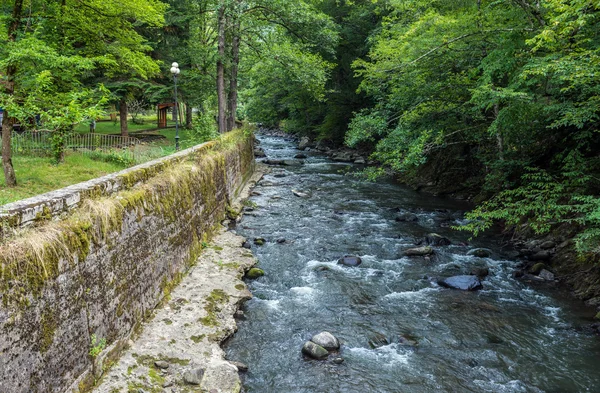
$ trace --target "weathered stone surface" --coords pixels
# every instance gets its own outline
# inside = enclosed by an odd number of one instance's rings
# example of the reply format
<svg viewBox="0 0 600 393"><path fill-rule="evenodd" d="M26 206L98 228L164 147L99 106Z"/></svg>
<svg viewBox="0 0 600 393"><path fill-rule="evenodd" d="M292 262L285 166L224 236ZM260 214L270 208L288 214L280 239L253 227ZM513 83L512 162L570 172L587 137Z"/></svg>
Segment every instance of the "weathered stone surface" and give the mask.
<svg viewBox="0 0 600 393"><path fill-rule="evenodd" d="M469 275L463 275L451 277L438 281L439 285L446 288L456 289L468 291L473 291L478 290L483 288L482 284L478 277Z"/></svg>
<svg viewBox="0 0 600 393"><path fill-rule="evenodd" d="M344 256L344 257L338 260L338 264L344 265L347 266L355 267L359 266L362 262L362 258L355 256Z"/></svg>
<svg viewBox="0 0 600 393"><path fill-rule="evenodd" d="M240 372L247 372L249 369L248 365L245 364L245 363L234 361L230 361L231 364L235 366L238 370Z"/></svg>
<svg viewBox="0 0 600 393"><path fill-rule="evenodd" d="M426 247L421 247L408 249L404 251L404 255L407 256L424 256L433 254L434 252L432 248L428 246L424 246Z"/></svg>
<svg viewBox="0 0 600 393"><path fill-rule="evenodd" d="M0 356L0 391L9 393L64 392L94 380L89 352L92 341L91 335L108 340L106 347L95 359L97 372L123 352L135 325L159 304L165 293L170 292L201 251L201 241L214 233L216 225L225 218L225 208L229 200L233 200L255 166L251 143L242 141L207 155L202 154L214 144L192 149L109 176L5 207L5 214L31 207L33 211L42 205L42 212L57 219L64 215L64 235L65 245L50 244L69 249L68 256L55 259L49 277L40 277L37 288L31 287L25 279L1 294L0 311L0 352L11 356ZM83 200L89 206L92 226L87 226L69 216L74 208L81 205ZM148 365L157 360L167 360L158 351ZM28 307L22 308L23 294L28 298ZM158 320L162 331L168 326L162 320ZM32 229L27 236L35 237L38 229ZM11 266L3 265L3 271L8 274ZM153 338L159 343L161 335ZM107 218L112 223L105 227ZM20 317L12 318L16 311Z"/></svg>
<svg viewBox="0 0 600 393"><path fill-rule="evenodd" d="M219 344L236 330L234 315L241 302L252 296L239 277L244 270L252 266L257 261L241 245L243 238L223 229L204 252L178 287L171 292L171 300L162 308L156 310L152 321L144 325L140 336L102 380L99 386L94 389L93 393L127 392L129 386L141 386L146 392L152 392L156 388L147 381L150 371L160 361L168 362L169 366L165 381L174 381L178 387L183 383L192 389L209 392L214 389L221 393L240 393L241 384L236 367L225 360L225 354Z"/></svg>
<svg viewBox="0 0 600 393"><path fill-rule="evenodd" d="M200 385L205 372L205 370L201 368L195 368L197 369L193 369L185 371L183 377L184 382L191 385Z"/></svg>
<svg viewBox="0 0 600 393"><path fill-rule="evenodd" d="M4 205L0 207L0 221L5 222L0 228L0 239L2 239L3 231L33 225L41 216L45 219L60 218L66 213L81 206L84 201L97 196L109 196L121 191L129 189L150 179L166 167L169 167L188 160L192 157L199 157L212 148L215 142L209 142L181 151L169 156L152 161L114 173L30 198ZM252 144L248 142L247 147L249 151L252 150Z"/></svg>
<svg viewBox="0 0 600 393"><path fill-rule="evenodd" d="M474 256L481 258L488 258L492 255L492 251L488 249L482 248L477 248L467 252L467 255Z"/></svg>
<svg viewBox="0 0 600 393"><path fill-rule="evenodd" d="M293 157L296 159L306 159L308 156L306 154L300 153L301 154L297 154Z"/></svg>
<svg viewBox="0 0 600 393"><path fill-rule="evenodd" d="M542 269L540 273L537 275L541 278L547 281L554 281L555 279L555 275L549 271L545 269Z"/></svg>
<svg viewBox="0 0 600 393"><path fill-rule="evenodd" d="M308 147L310 147L311 142L310 138L306 137L302 137L300 141L299 140L298 148L299 150L303 150Z"/></svg>
<svg viewBox="0 0 600 393"><path fill-rule="evenodd" d="M157 368L162 369L168 369L170 365L169 364L169 363L165 361L159 360L160 361L155 361L154 364Z"/></svg>
<svg viewBox="0 0 600 393"><path fill-rule="evenodd" d="M328 332L322 332L313 336L310 341L328 350L328 351L337 350L341 347L338 339L332 334Z"/></svg>
<svg viewBox="0 0 600 393"><path fill-rule="evenodd" d="M328 357L329 353L326 349L310 341L307 341L302 348L302 353L307 356L316 359L324 359Z"/></svg>

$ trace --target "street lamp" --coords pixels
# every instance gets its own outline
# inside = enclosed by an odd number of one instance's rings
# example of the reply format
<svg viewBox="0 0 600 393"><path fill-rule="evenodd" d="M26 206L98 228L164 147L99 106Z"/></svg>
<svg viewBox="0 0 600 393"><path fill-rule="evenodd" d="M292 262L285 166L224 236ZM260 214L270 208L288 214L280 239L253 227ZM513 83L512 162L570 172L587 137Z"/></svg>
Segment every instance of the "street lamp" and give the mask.
<svg viewBox="0 0 600 393"><path fill-rule="evenodd" d="M177 62L173 62L170 71L173 75L174 84L174 88L175 106L174 111L176 127L176 135L175 137L176 151L179 151L179 138L178 115L178 107L177 84L177 77L180 73L179 65Z"/></svg>

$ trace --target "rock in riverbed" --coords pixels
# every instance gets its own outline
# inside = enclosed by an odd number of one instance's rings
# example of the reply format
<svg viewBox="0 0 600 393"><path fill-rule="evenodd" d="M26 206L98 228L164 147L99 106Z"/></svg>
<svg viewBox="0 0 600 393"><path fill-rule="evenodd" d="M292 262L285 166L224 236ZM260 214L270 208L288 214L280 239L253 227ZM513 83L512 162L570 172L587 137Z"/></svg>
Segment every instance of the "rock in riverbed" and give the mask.
<svg viewBox="0 0 600 393"><path fill-rule="evenodd" d="M407 256L425 256L433 254L434 252L432 248L428 246L424 246L426 247L421 247L408 249L404 251L404 255Z"/></svg>
<svg viewBox="0 0 600 393"><path fill-rule="evenodd" d="M304 345L302 349L302 353L307 356L312 358L321 360L327 358L330 351L335 351L339 350L340 346L339 340L329 332L322 332L318 334L313 336L310 341L307 341Z"/></svg>
<svg viewBox="0 0 600 393"><path fill-rule="evenodd" d="M430 245L439 246L444 246L452 244L450 240L447 238L438 234L434 233L429 233L431 234L426 235L425 240L426 244Z"/></svg>
<svg viewBox="0 0 600 393"><path fill-rule="evenodd" d="M356 267L360 265L362 262L361 258L356 256L344 256L344 257L338 260L338 264L346 266Z"/></svg>
<svg viewBox="0 0 600 393"><path fill-rule="evenodd" d="M309 198L312 196L308 193L303 192L296 190L292 190L292 193L296 196L302 198Z"/></svg>
<svg viewBox="0 0 600 393"><path fill-rule="evenodd" d="M324 348L329 351L336 350L340 349L340 344L338 339L329 332L322 332L310 338L312 342Z"/></svg>
<svg viewBox="0 0 600 393"><path fill-rule="evenodd" d="M326 349L321 346L310 341L307 341L304 345L302 349L302 353L307 356L316 359L324 359L328 357L329 353Z"/></svg>
<svg viewBox="0 0 600 393"><path fill-rule="evenodd" d="M265 273L262 269L256 268L252 268L247 272L246 277L246 278L251 279L257 279L265 275Z"/></svg>
<svg viewBox="0 0 600 393"><path fill-rule="evenodd" d="M483 288L482 284L480 280L477 276L467 275L461 275L457 276L451 277L438 281L438 285L446 288L462 290L467 291L475 291Z"/></svg>
<svg viewBox="0 0 600 393"><path fill-rule="evenodd" d="M492 254L491 250L483 248L477 248L467 252L467 255L482 258L489 258Z"/></svg>

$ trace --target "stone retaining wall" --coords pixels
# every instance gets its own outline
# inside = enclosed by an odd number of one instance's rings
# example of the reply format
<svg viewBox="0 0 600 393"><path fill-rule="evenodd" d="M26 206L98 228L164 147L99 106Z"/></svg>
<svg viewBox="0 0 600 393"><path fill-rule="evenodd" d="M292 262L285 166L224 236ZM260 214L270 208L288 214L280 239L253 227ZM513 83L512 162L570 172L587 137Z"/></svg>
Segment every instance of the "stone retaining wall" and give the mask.
<svg viewBox="0 0 600 393"><path fill-rule="evenodd" d="M12 393L86 391L119 354L136 328L179 281L187 268L194 264L203 246L225 215L228 204L255 168L251 138L238 131L225 136L221 142L205 144L169 157L38 197L6 206L2 212L4 242L0 244L0 393Z"/></svg>

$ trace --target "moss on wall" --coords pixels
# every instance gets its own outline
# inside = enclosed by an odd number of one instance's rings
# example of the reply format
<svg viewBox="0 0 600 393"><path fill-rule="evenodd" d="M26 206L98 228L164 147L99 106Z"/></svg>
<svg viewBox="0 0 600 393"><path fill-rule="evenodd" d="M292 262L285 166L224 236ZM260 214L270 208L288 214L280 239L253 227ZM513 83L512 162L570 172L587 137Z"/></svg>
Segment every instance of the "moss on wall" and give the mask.
<svg viewBox="0 0 600 393"><path fill-rule="evenodd" d="M253 166L252 145L249 134L238 131L226 135L219 141L205 145L186 156L139 168L118 176L124 186L120 192L107 196L101 186L90 190L78 209L72 210L62 221L50 220L52 213L45 209L39 217L39 226L22 231L18 237L0 244L0 294L4 311L13 314L12 325L5 323L1 328L10 329L15 336L36 337L33 347L23 349L41 352L44 364L56 364L48 358L64 351L58 349L72 326L81 324L68 318L82 318L77 307L85 307L86 329L80 336L92 331L113 341L121 339L131 331L149 311L179 283L185 270L194 264L226 213L226 205ZM68 363L78 364L79 369L90 366L86 355L87 348L82 348L80 358L56 363L57 370L43 369L56 375L55 383L43 378L40 386L34 388L45 390L64 390L69 387L55 384L66 384L74 371L66 369ZM46 306L60 299L63 307L70 307L68 314ZM162 231L159 239L149 239L146 227ZM155 282L141 281L137 274L142 268ZM111 307L105 315L98 315L99 307ZM139 306L140 295L152 303ZM135 239L135 243L124 245L122 239ZM237 162L235 171L228 167L233 159ZM153 247L155 241L165 241L163 245ZM170 255L155 255L153 249ZM25 383L19 392L29 389ZM130 285L138 285L133 291Z"/></svg>

